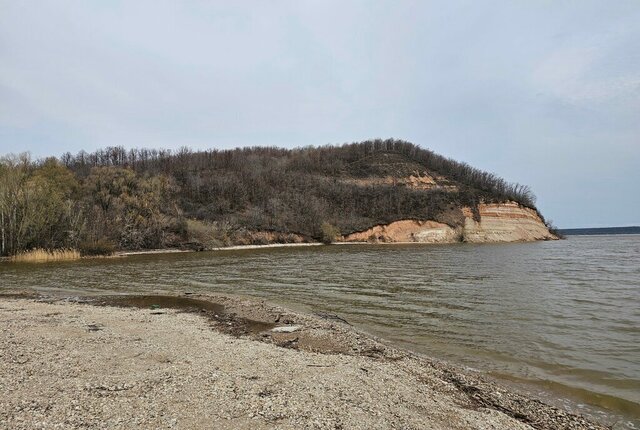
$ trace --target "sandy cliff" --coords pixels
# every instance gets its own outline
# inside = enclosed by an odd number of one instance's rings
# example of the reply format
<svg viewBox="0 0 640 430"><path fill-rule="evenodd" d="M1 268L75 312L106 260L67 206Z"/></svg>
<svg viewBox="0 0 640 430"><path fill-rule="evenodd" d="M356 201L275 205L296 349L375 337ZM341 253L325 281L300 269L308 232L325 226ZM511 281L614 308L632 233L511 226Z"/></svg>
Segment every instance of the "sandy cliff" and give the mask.
<svg viewBox="0 0 640 430"><path fill-rule="evenodd" d="M465 208L464 241L474 243L497 242L507 242L549 240L558 239L549 230L536 211L511 202L502 204L479 205L480 221L476 222L472 216L471 210Z"/></svg>
<svg viewBox="0 0 640 430"><path fill-rule="evenodd" d="M383 225L377 225L367 230L350 234L343 237L341 241L350 242L385 242L452 243L461 241L475 243L510 242L545 240L558 239L548 229L536 211L521 206L516 203L509 202L501 204L482 204L478 207L480 219L476 221L470 208L463 208L464 220L463 226L454 228L446 224L433 221L402 220Z"/></svg>
<svg viewBox="0 0 640 430"><path fill-rule="evenodd" d="M343 240L347 242L409 242L432 243L448 243L459 242L462 238L460 229L455 229L445 224L433 221L401 220L385 225L377 225L367 230L346 235Z"/></svg>

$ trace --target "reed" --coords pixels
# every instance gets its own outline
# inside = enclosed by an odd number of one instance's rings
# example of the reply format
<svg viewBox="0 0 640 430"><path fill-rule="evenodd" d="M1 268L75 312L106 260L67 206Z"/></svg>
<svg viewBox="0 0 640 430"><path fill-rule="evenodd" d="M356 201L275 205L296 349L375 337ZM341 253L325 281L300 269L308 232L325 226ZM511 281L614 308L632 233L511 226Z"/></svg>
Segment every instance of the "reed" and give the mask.
<svg viewBox="0 0 640 430"><path fill-rule="evenodd" d="M33 249L33 250L21 252L11 257L11 261L18 262L49 262L54 261L75 260L80 258L80 252L76 250L68 249L49 250L41 249Z"/></svg>

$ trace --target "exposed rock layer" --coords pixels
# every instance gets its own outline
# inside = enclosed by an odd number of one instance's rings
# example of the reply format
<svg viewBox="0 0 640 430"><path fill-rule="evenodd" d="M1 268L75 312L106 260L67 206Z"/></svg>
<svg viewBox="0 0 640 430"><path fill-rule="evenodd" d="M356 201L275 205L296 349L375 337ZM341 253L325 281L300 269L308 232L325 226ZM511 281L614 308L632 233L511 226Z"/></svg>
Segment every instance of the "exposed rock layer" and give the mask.
<svg viewBox="0 0 640 430"><path fill-rule="evenodd" d="M386 242L451 243L463 241L473 243L510 242L545 240L558 239L549 230L535 210L521 206L516 203L510 202L501 204L480 204L478 208L480 219L475 220L471 208L463 208L464 222L463 226L455 228L443 223L433 221L407 220L402 220L383 225L378 225L364 231L353 233L345 236L341 239L346 242Z"/></svg>
<svg viewBox="0 0 640 430"><path fill-rule="evenodd" d="M409 242L432 243L451 243L461 241L461 234L460 229L455 229L445 224L433 221L401 220L385 225L378 225L364 231L350 234L344 237L344 241L351 242Z"/></svg>
<svg viewBox="0 0 640 430"><path fill-rule="evenodd" d="M549 230L535 210L511 202L503 204L488 204L479 206L480 222L475 221L472 216L471 210L465 208L464 241L474 243L497 242L507 242L549 240L558 239Z"/></svg>

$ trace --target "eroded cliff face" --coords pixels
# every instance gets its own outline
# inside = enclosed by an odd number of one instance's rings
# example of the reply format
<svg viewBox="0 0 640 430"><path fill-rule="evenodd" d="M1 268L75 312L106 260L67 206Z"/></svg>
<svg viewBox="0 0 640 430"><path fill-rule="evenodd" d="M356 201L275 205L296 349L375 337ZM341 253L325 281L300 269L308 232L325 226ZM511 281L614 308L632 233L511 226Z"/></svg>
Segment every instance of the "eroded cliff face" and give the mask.
<svg viewBox="0 0 640 430"><path fill-rule="evenodd" d="M347 242L409 242L432 243L448 243L459 242L461 239L461 229L455 229L445 224L433 221L401 220L385 225L378 225L364 231L354 233L344 236L343 240Z"/></svg>
<svg viewBox="0 0 640 430"><path fill-rule="evenodd" d="M452 243L461 241L475 243L510 242L549 240L557 239L548 229L536 211L521 206L516 203L509 202L501 204L482 204L478 206L480 221L474 220L473 213L470 208L463 208L464 220L463 226L454 228L446 224L433 221L401 220L385 225L378 225L364 231L350 234L343 237L341 241L350 242L380 242L399 243L406 242L429 243Z"/></svg>
<svg viewBox="0 0 640 430"><path fill-rule="evenodd" d="M458 192L458 187L445 177L440 175L432 175L425 171L421 173L417 170L405 177L399 177L387 176L364 178L346 178L340 179L341 182L363 186L387 185L402 186L417 190L441 190L451 192Z"/></svg>
<svg viewBox="0 0 640 430"><path fill-rule="evenodd" d="M536 211L521 206L516 203L508 203L479 205L480 223L474 220L470 209L465 208L464 241L474 243L532 241L557 239L547 228Z"/></svg>

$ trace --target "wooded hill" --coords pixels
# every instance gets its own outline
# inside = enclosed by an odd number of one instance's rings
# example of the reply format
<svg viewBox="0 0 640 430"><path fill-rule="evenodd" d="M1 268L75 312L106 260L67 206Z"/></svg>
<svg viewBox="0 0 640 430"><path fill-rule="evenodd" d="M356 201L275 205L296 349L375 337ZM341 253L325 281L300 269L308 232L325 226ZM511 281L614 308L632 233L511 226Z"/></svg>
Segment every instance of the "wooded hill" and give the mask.
<svg viewBox="0 0 640 430"><path fill-rule="evenodd" d="M402 219L430 219L456 226L463 222L461 207L474 207L481 202L493 203L511 201L535 209L533 195L528 187L509 183L494 175L439 155L408 142L389 139L333 146L286 149L271 147L258 147L227 150L192 151L186 147L176 151L111 147L91 153L65 154L61 157L33 161L26 155L4 157L0 163L0 210L1 254L8 255L31 248L74 248L88 254L108 252L114 249L145 249L169 247L190 247L198 249L236 244L330 240L339 233L345 234Z"/></svg>

